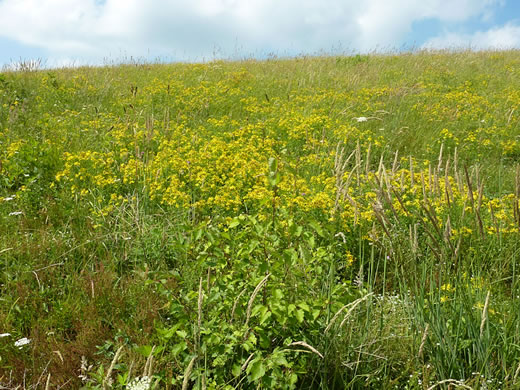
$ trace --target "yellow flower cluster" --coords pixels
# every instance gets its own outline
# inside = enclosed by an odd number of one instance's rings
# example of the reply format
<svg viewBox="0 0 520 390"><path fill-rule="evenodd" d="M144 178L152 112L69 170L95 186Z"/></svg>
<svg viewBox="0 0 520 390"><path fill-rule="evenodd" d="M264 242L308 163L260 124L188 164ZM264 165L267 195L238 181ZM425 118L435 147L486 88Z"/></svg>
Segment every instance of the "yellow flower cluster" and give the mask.
<svg viewBox="0 0 520 390"><path fill-rule="evenodd" d="M385 230L398 221L405 226L420 223L452 242L464 237L512 233L518 231L518 199L514 194L502 191L495 196L482 189L478 173L470 169L468 182L462 163L457 167L455 148L467 158L494 153L500 157L513 159L520 154L520 145L511 132L520 98L516 90L508 89L503 97L480 93L491 81L488 75L448 87L441 79L455 77L453 72L429 68L410 86L375 85L349 89L292 83L282 78L274 80L279 92L261 90L262 75L251 68L228 68L225 63L185 65L182 71L151 75L121 91L116 104L107 109L98 104L108 86L97 85L82 73L60 81L50 74L41 76L41 87L49 94L97 96L80 104L44 111L37 123L41 136L62 151L60 165L53 187L64 189L77 200L96 205L96 210L109 210L135 194L144 192L149 199L159 205L193 211L198 214L252 212L267 214L275 207L284 207L295 212L313 212L330 219L338 219L345 231L361 225L370 238L373 225L384 225ZM429 125L431 142L423 147L417 157L398 158L388 144L400 147L413 138L412 123L401 123L396 106L408 103L411 117ZM3 161L5 167L25 144L23 138L4 141ZM270 157L277 160L279 180L274 187L268 179ZM494 120L502 102L510 107L503 122ZM434 157L444 147L444 156Z"/></svg>

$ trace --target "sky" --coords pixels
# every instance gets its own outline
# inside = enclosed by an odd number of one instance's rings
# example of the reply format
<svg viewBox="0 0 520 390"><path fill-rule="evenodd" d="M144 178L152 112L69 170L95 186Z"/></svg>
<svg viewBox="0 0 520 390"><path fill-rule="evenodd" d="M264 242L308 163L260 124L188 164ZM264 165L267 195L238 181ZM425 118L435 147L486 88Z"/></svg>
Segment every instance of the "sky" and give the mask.
<svg viewBox="0 0 520 390"><path fill-rule="evenodd" d="M323 54L349 54L426 49L471 49L476 50L520 48L520 0L0 0L0 68L37 59L46 67L113 64L123 62L169 62L178 61L201 62L221 59L263 58Z"/></svg>

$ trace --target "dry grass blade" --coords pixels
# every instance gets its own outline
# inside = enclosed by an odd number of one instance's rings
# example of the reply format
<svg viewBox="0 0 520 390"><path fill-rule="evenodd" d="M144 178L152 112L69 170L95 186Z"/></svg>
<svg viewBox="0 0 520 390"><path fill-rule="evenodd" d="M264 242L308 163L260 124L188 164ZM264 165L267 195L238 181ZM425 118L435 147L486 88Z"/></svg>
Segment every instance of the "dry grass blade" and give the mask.
<svg viewBox="0 0 520 390"><path fill-rule="evenodd" d="M490 291L488 291L485 302L482 314L482 319L480 327L480 338L484 337L483 336L485 325L487 319L487 315L489 303L490 295Z"/></svg>
<svg viewBox="0 0 520 390"><path fill-rule="evenodd" d="M328 332L341 313L347 308L353 306L355 307L358 304L363 300L374 294L370 293L346 305L339 309L330 321L328 325L325 330L325 333Z"/></svg>
<svg viewBox="0 0 520 390"><path fill-rule="evenodd" d="M196 339L197 346L200 345L200 328L202 324L202 301L204 297L204 296L202 292L202 278L200 278L199 287L199 298L197 302L197 341Z"/></svg>
<svg viewBox="0 0 520 390"><path fill-rule="evenodd" d="M343 310L352 305L355 301L345 305L339 309L330 321L328 325L325 330L325 333L328 332L338 317L343 311Z"/></svg>
<svg viewBox="0 0 520 390"><path fill-rule="evenodd" d="M299 342L294 342L288 345L288 347L295 346L299 346L307 348L310 351L314 353L320 357L322 359L324 358L322 354L317 350L313 347L307 343L303 341L297 341Z"/></svg>
<svg viewBox="0 0 520 390"><path fill-rule="evenodd" d="M351 171L347 180L345 182L344 177L346 170L346 168L351 159L355 154L356 150L352 151L352 152L345 160L344 155L344 148L340 148L340 144L339 142L336 149L334 173L336 180L336 197L334 209L336 213L339 208L339 201L342 196L344 201L345 195L348 191L349 184L352 177L357 167L356 167Z"/></svg>
<svg viewBox="0 0 520 390"><path fill-rule="evenodd" d="M202 316L202 304L203 300L202 283L202 278L200 278L199 288L198 293L198 316L197 320L198 332L200 333L201 324Z"/></svg>
<svg viewBox="0 0 520 390"><path fill-rule="evenodd" d="M410 169L410 180L411 184L410 184L413 189L414 185L414 174L413 161L412 156L409 156L410 163L409 171Z"/></svg>
<svg viewBox="0 0 520 390"><path fill-rule="evenodd" d="M197 357L193 357L190 362L184 374L184 377L182 386L182 390L187 390L189 385L189 379L191 375L196 358Z"/></svg>
<svg viewBox="0 0 520 390"><path fill-rule="evenodd" d="M155 346L153 346L151 351L149 355L145 364L145 367L143 371L143 376L146 376L151 377L152 375L153 355L155 349Z"/></svg>
<svg viewBox="0 0 520 390"><path fill-rule="evenodd" d="M107 386L112 387L109 385L109 381L113 370L123 350L123 346L121 346L116 352L107 372L102 384L103 389L107 389Z"/></svg>
<svg viewBox="0 0 520 390"><path fill-rule="evenodd" d="M354 304L352 306L346 313L344 318L340 324L339 326L341 329L353 311L360 303L364 301L369 297L373 295L373 293L369 293L363 297L358 299L352 303Z"/></svg>
<svg viewBox="0 0 520 390"><path fill-rule="evenodd" d="M448 216L445 224L444 237L445 242L450 243L450 241L452 234L451 219L449 215ZM454 248L451 249L454 250Z"/></svg>
<svg viewBox="0 0 520 390"><path fill-rule="evenodd" d="M394 160L392 166L392 175L396 175L395 174L397 171L399 164L398 155L398 151L397 149L394 155Z"/></svg>
<svg viewBox="0 0 520 390"><path fill-rule="evenodd" d="M454 152L454 172L457 173L458 171L458 149L459 148L455 147Z"/></svg>
<svg viewBox="0 0 520 390"><path fill-rule="evenodd" d="M507 123L509 126L509 122L510 124L514 111L515 113L515 108L512 108L509 113L508 116Z"/></svg>
<svg viewBox="0 0 520 390"><path fill-rule="evenodd" d="M438 160L438 165L437 170L439 173L441 169L443 164L443 153L444 143L442 143L440 149Z"/></svg>
<svg viewBox="0 0 520 390"><path fill-rule="evenodd" d="M254 300L256 296L259 292L262 287L267 281L271 274L268 273L258 284L252 294L249 300L246 315L246 320L245 325L247 328L250 319L252 307Z"/></svg>
<svg viewBox="0 0 520 390"><path fill-rule="evenodd" d="M424 348L428 335L429 328L429 324L426 324L425 330L424 331L419 349L418 356L419 359L421 359L423 354Z"/></svg>
<svg viewBox="0 0 520 390"><path fill-rule="evenodd" d="M128 371L127 378L132 378L133 367L134 367L135 362L132 358L132 362L131 360Z"/></svg>
<svg viewBox="0 0 520 390"><path fill-rule="evenodd" d="M518 377L520 374L520 362L515 372L513 379L513 384L516 384L517 382Z"/></svg>
<svg viewBox="0 0 520 390"><path fill-rule="evenodd" d="M468 196L471 202L472 209L474 209L474 197L473 193L472 184L468 170L466 165L465 164L464 169L465 175L468 186Z"/></svg>
<svg viewBox="0 0 520 390"><path fill-rule="evenodd" d="M254 356L254 353L251 353L247 359L241 367L241 371L244 371L247 367L250 361Z"/></svg>
<svg viewBox="0 0 520 390"><path fill-rule="evenodd" d="M45 388L45 390L49 390L50 388L50 384L51 374L49 373L47 377Z"/></svg>
<svg viewBox="0 0 520 390"><path fill-rule="evenodd" d="M355 153L356 161L356 166L355 168L357 180L357 184L359 187L360 183L360 179L359 168L361 165L361 149L359 141L359 139L356 144L356 155Z"/></svg>
<svg viewBox="0 0 520 390"><path fill-rule="evenodd" d="M420 175L422 188L423 198L424 199L428 198L427 197L426 194L426 189L425 182L424 173L421 171Z"/></svg>
<svg viewBox="0 0 520 390"><path fill-rule="evenodd" d="M366 158L365 169L365 173L368 178L370 163L370 157L371 147L371 143L370 143L367 149Z"/></svg>
<svg viewBox="0 0 520 390"><path fill-rule="evenodd" d="M448 208L451 207L451 202L450 198L454 199L453 193L450 182L448 173L449 171L449 167L450 159L448 158L445 169L445 179L444 177L445 185L445 195Z"/></svg>
<svg viewBox="0 0 520 390"><path fill-rule="evenodd" d="M392 236L386 226L385 219L385 217L381 210L383 208L376 203L375 202L372 206L374 213L375 216L377 220L383 229L383 230L388 237L391 242L392 240Z"/></svg>
<svg viewBox="0 0 520 390"><path fill-rule="evenodd" d="M432 196L433 194L433 180L432 168L431 164L429 164L428 169L428 185L429 195Z"/></svg>
<svg viewBox="0 0 520 390"><path fill-rule="evenodd" d="M381 176L381 171L383 166L384 158L384 154L382 154L379 161L377 173L378 176Z"/></svg>

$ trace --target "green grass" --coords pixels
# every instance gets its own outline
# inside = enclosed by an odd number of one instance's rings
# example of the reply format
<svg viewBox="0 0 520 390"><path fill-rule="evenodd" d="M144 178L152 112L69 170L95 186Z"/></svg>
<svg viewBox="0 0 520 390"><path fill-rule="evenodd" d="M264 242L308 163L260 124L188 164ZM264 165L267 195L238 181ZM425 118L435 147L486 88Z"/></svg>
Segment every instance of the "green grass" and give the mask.
<svg viewBox="0 0 520 390"><path fill-rule="evenodd" d="M520 53L516 50L489 52L431 52L343 57L307 57L254 61L159 65L141 64L109 67L10 72L0 73L0 333L11 334L0 338L0 388L130 388L135 377L149 376L154 388L400 388L412 389L449 388L503 389L520 387L520 294L518 285L520 172ZM31 343L18 347L14 343L26 336Z"/></svg>

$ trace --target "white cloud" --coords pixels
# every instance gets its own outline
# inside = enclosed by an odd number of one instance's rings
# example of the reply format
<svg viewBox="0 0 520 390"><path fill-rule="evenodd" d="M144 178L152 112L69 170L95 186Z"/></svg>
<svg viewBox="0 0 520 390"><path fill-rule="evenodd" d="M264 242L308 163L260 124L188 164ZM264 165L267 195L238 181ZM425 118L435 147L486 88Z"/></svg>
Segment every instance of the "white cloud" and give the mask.
<svg viewBox="0 0 520 390"><path fill-rule="evenodd" d="M368 6L357 19L362 33L359 40L361 48L366 49L377 45L385 47L390 46L411 31L413 22L428 19L436 19L442 22L461 22L480 15L488 14L495 6L500 5L502 1L490 0L458 0L450 1L448 7L446 0L425 0L421 1L413 0L386 1L382 0L368 0L365 2Z"/></svg>
<svg viewBox="0 0 520 390"><path fill-rule="evenodd" d="M496 27L486 31L479 31L472 34L462 34L447 32L440 36L432 38L423 45L423 48L430 49L439 49L443 48L456 49L467 49L469 48L478 50L493 49L503 49L520 48L520 26L510 23L500 27Z"/></svg>
<svg viewBox="0 0 520 390"><path fill-rule="evenodd" d="M486 17L502 0L451 0L448 8L444 0L205 0L0 0L0 35L25 44L45 49L56 62L72 58L98 60L107 56L166 56L177 59L211 58L216 49L221 49L226 56L238 51L243 54L255 54L255 51L284 53L312 52L331 49L339 44L346 49L366 51L376 48L389 49L400 42L411 29L414 22L426 19L435 19L451 22L463 21L473 17Z"/></svg>

